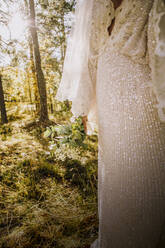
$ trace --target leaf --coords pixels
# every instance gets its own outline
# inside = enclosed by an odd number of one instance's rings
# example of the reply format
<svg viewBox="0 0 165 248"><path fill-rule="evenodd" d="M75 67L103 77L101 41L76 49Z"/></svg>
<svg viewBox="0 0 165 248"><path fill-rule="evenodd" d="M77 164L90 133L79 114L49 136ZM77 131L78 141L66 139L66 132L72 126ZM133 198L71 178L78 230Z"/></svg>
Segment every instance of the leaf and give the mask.
<svg viewBox="0 0 165 248"><path fill-rule="evenodd" d="M47 128L47 129L44 133L44 138L46 138L50 137L51 133L52 133L51 129Z"/></svg>

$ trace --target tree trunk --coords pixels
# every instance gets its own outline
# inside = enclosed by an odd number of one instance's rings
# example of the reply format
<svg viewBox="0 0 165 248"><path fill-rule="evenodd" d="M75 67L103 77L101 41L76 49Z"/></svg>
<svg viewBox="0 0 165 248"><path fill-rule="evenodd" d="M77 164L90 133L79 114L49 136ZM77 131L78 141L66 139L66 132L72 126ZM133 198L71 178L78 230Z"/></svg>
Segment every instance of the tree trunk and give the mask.
<svg viewBox="0 0 165 248"><path fill-rule="evenodd" d="M1 120L3 124L6 123L8 123L7 117L5 104L4 95L2 83L2 77L0 74L0 106L1 116Z"/></svg>
<svg viewBox="0 0 165 248"><path fill-rule="evenodd" d="M37 83L39 91L40 99L40 121L43 122L46 120L48 120L47 99L46 87L46 83L43 72L41 66L41 59L39 45L37 31L35 21L35 15L34 0L29 0L30 15L31 19L31 23L30 30L33 42L34 53L35 59L35 63L37 78Z"/></svg>
<svg viewBox="0 0 165 248"><path fill-rule="evenodd" d="M39 111L39 98L37 84L37 80L35 66L34 62L33 49L33 44L31 39L29 37L29 41L30 57L30 65L31 69L30 67L31 70L33 83L34 99L36 107L37 114Z"/></svg>
<svg viewBox="0 0 165 248"><path fill-rule="evenodd" d="M29 102L32 104L33 103L32 98L31 88L30 83L30 79L29 72L28 69L26 73L27 77L28 88L29 98Z"/></svg>
<svg viewBox="0 0 165 248"><path fill-rule="evenodd" d="M61 44L61 58L62 64L63 66L66 50L66 37L65 30L65 26L64 17L65 19L64 7L65 1L63 0L61 4L62 4L61 13L61 25L62 29L61 29L64 41L63 40L63 44Z"/></svg>

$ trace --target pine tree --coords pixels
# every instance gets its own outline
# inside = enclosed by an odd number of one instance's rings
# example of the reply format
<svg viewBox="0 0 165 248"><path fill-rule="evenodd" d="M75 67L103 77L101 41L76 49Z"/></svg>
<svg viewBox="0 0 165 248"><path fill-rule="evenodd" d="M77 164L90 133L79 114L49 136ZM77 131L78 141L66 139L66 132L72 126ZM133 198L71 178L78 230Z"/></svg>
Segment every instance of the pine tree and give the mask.
<svg viewBox="0 0 165 248"><path fill-rule="evenodd" d="M31 22L30 30L33 42L34 55L35 59L35 64L37 79L37 83L39 92L40 100L40 121L43 122L47 120L48 120L47 100L46 86L46 82L44 76L41 65L41 60L39 44L35 18L35 11L34 0L29 0L29 6Z"/></svg>

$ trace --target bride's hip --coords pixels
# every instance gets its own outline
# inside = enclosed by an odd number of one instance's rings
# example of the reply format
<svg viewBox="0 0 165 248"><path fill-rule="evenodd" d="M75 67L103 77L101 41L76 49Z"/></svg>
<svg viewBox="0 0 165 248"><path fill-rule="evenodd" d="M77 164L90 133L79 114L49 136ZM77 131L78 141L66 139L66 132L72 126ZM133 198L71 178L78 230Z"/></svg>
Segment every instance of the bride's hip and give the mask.
<svg viewBox="0 0 165 248"><path fill-rule="evenodd" d="M98 111L99 119L106 123L114 122L114 124L124 122L131 125L138 122L140 126L147 122L148 124L154 120L157 123L159 123L159 119L156 106L157 102L151 84L150 69L148 65L144 65L137 63L133 61L128 57L112 51L107 57L107 53L103 53L100 57L98 62L97 83L96 88L96 92Z"/></svg>
<svg viewBox="0 0 165 248"><path fill-rule="evenodd" d="M143 95L147 88L148 91L152 91L150 73L150 69L148 65L140 64L133 61L128 57L118 53L111 51L111 54L104 53L99 57L97 75L97 82L96 86L97 96L99 95L105 96L109 95L109 99L117 100L123 97L127 99L130 98L135 100Z"/></svg>
<svg viewBox="0 0 165 248"><path fill-rule="evenodd" d="M151 85L151 71L148 64L139 63L135 61L130 57L117 52L110 49L107 54L106 50L101 53L99 57L98 63L97 80L98 84L100 81L107 82L107 78L110 84L118 83L118 87L120 85L127 84L131 86L134 85L137 87L148 85Z"/></svg>

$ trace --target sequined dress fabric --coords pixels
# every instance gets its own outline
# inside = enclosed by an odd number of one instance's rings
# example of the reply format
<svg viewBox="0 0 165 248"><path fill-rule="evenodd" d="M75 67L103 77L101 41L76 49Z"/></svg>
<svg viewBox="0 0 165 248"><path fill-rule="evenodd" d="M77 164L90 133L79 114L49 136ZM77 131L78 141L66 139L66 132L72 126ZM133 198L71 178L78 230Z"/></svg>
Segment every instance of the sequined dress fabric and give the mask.
<svg viewBox="0 0 165 248"><path fill-rule="evenodd" d="M165 217L165 149L165 127L160 123L156 108L154 108L156 100L151 89L148 85L150 79L149 75L150 71L147 65L141 65L118 53L113 52L108 48L99 60L99 65L104 63L104 67L98 65L98 76L97 93L99 128L99 222L99 248L156 248L159 241L160 236ZM111 52L111 56L107 58L107 52ZM109 62L112 58L113 63Z"/></svg>
<svg viewBox="0 0 165 248"><path fill-rule="evenodd" d="M165 223L165 124L161 123L156 108L157 101L151 85L151 71L149 64L148 49L151 50L154 43L153 37L147 37L148 34L152 36L152 26L147 34L149 14L153 5L153 1L132 1L124 0L122 4L115 15L115 26L104 50L98 59L96 93L99 125L99 238L92 247L103 248L150 248L165 247L165 243L162 238L163 234L163 227ZM150 38L150 44L147 43Z"/></svg>

